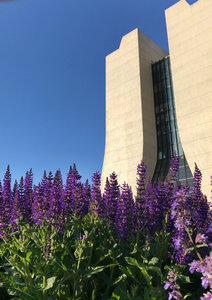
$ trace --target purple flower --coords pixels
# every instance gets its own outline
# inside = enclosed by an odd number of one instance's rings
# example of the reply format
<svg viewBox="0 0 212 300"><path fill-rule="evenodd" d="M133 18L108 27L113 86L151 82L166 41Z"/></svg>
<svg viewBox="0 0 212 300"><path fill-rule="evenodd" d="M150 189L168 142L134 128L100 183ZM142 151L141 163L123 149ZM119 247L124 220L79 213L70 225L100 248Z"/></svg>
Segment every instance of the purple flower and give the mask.
<svg viewBox="0 0 212 300"><path fill-rule="evenodd" d="M173 284L170 282L165 281L164 289L166 290L170 288Z"/></svg>
<svg viewBox="0 0 212 300"><path fill-rule="evenodd" d="M205 243L207 239L205 235L200 233L197 233L195 240L195 244L201 243Z"/></svg>
<svg viewBox="0 0 212 300"><path fill-rule="evenodd" d="M168 281L165 281L164 289L166 290L168 289L172 290L169 293L169 300L173 298L178 300L183 299L182 294L180 292L180 288L178 284L176 282L178 277L174 270L170 270L167 277Z"/></svg>
<svg viewBox="0 0 212 300"><path fill-rule="evenodd" d="M117 206L120 193L119 185L118 184L117 176L114 171L110 176L109 183L110 189L109 193L108 210L108 214L109 224L114 227L114 226L116 222Z"/></svg>
<svg viewBox="0 0 212 300"><path fill-rule="evenodd" d="M7 226L9 222L11 216L10 216L12 208L11 193L11 179L10 168L8 164L8 166L4 177L3 184L3 197L4 201L3 216L4 224Z"/></svg>
<svg viewBox="0 0 212 300"><path fill-rule="evenodd" d="M183 299L182 296L182 294L177 290L173 290L173 291L169 293L169 297L168 300L175 299Z"/></svg>
<svg viewBox="0 0 212 300"><path fill-rule="evenodd" d="M102 197L100 188L101 182L101 176L99 172L95 172L92 178L93 185L92 183L91 198L90 208L94 216L102 216L104 210Z"/></svg>
<svg viewBox="0 0 212 300"><path fill-rule="evenodd" d="M19 196L18 185L16 179L15 182L12 195L12 208L10 220L11 226L12 231L17 230L20 228L16 225L16 223L20 218L20 209Z"/></svg>
<svg viewBox="0 0 212 300"><path fill-rule="evenodd" d="M117 203L116 222L116 230L119 238L124 239L122 240L126 239L127 235L128 220L127 219L127 202L130 200L128 199L129 195L128 190L129 188L125 183L122 188L122 190L121 194L118 199Z"/></svg>
<svg viewBox="0 0 212 300"><path fill-rule="evenodd" d="M202 296L204 297L200 297L200 300L212 300L212 290L210 291L209 291Z"/></svg>
<svg viewBox="0 0 212 300"><path fill-rule="evenodd" d="M60 170L57 170L52 184L50 195L50 206L49 208L52 221L53 219L58 220L56 219L60 216L61 210L61 205L63 193L63 187L62 178Z"/></svg>
<svg viewBox="0 0 212 300"><path fill-rule="evenodd" d="M197 267L200 262L195 260L193 261L191 261L193 262L189 264L190 268L189 269L190 273L194 273L195 270L196 272Z"/></svg>
<svg viewBox="0 0 212 300"><path fill-rule="evenodd" d="M33 222L34 222L41 225L44 223L45 219L46 212L45 209L45 202L42 191L40 183L37 187L35 185L33 192L32 212L31 218Z"/></svg>
<svg viewBox="0 0 212 300"><path fill-rule="evenodd" d="M19 196L20 212L20 218L23 219L24 219L25 213L26 215L25 209L24 194L24 182L23 175L20 180L19 187L18 186L19 190Z"/></svg>
<svg viewBox="0 0 212 300"><path fill-rule="evenodd" d="M190 272L192 273L195 271L202 273L201 282L202 285L205 289L209 287L211 290L212 288L212 253L211 251L210 256L206 256L202 261L194 261L190 264Z"/></svg>
<svg viewBox="0 0 212 300"><path fill-rule="evenodd" d="M72 211L71 205L72 199L72 166L70 166L69 170L69 174L68 172L66 182L64 194L65 201L67 204L67 212L69 215Z"/></svg>
<svg viewBox="0 0 212 300"><path fill-rule="evenodd" d="M136 178L137 184L137 193L135 199L136 220L137 220L136 228L138 229L142 227L146 222L146 218L148 214L148 211L146 205L146 201L147 193L145 187L146 170L147 168L145 164L144 164L142 160L141 162L137 167L137 180Z"/></svg>
<svg viewBox="0 0 212 300"><path fill-rule="evenodd" d="M26 221L30 222L31 218L32 202L32 190L33 178L32 169L30 169L29 173L27 170L26 175L24 181L24 214L23 216Z"/></svg>
<svg viewBox="0 0 212 300"><path fill-rule="evenodd" d="M79 240L87 240L87 236L85 235L81 232L80 233Z"/></svg>
<svg viewBox="0 0 212 300"><path fill-rule="evenodd" d="M109 207L110 199L111 195L110 197L110 185L108 177L106 179L105 188L104 186L103 201L105 209L104 214L105 217L108 217L110 209Z"/></svg>
<svg viewBox="0 0 212 300"><path fill-rule="evenodd" d="M199 233L204 233L207 231L208 227L208 223L207 223L209 212L209 205L207 202L207 198L202 194L201 189L201 185L202 175L196 164L195 163L195 168L193 182L193 194L192 201L193 217L192 215L194 225L196 229L197 229Z"/></svg>
<svg viewBox="0 0 212 300"><path fill-rule="evenodd" d="M3 233L3 231L2 230L5 224L4 223L4 200L2 190L2 185L0 181L0 238Z"/></svg>
<svg viewBox="0 0 212 300"><path fill-rule="evenodd" d="M209 278L206 274L206 276L202 276L201 279L201 283L204 289L208 289L207 288L209 285Z"/></svg>
<svg viewBox="0 0 212 300"><path fill-rule="evenodd" d="M142 160L140 164L138 164L137 169L137 180L136 178L137 186L137 192L136 199L139 198L137 199L142 199L143 194L145 194L145 183L146 171L147 167L146 166L143 162Z"/></svg>

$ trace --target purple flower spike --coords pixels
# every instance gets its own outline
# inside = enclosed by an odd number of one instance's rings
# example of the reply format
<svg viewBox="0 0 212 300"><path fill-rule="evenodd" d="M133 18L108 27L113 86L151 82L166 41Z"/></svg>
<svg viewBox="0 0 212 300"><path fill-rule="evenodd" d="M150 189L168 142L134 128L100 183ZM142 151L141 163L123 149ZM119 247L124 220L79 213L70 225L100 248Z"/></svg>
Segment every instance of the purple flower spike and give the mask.
<svg viewBox="0 0 212 300"><path fill-rule="evenodd" d="M194 261L190 264L190 269L189 269L191 273L195 273L193 272L196 271L200 273L202 273L201 282L202 285L205 289L210 288L211 291L212 289L212 253L211 251L210 256L206 256L202 261ZM203 297L200 299L209 299ZM205 295L207 295L206 293ZM208 295L207 297L209 297Z"/></svg>
<svg viewBox="0 0 212 300"><path fill-rule="evenodd" d="M137 223L136 227L139 229L140 228L144 225L144 220L146 216L147 212L147 210L145 210L146 200L147 194L145 188L146 169L147 169L146 165L141 161L141 162L137 167L137 192L135 204L136 210L136 215Z"/></svg>
<svg viewBox="0 0 212 300"><path fill-rule="evenodd" d="M15 182L12 194L12 208L10 221L11 225L12 231L20 229L18 227L17 225L16 227L16 222L21 219L20 218L21 214L20 213L20 208L19 195L18 184L16 180L15 181Z"/></svg>
<svg viewBox="0 0 212 300"><path fill-rule="evenodd" d="M101 183L101 176L99 172L95 172L92 178L93 185L92 183L91 200L90 208L94 216L102 216L103 214L104 209L103 205L103 201L102 199L100 187Z"/></svg>
<svg viewBox="0 0 212 300"><path fill-rule="evenodd" d="M172 270L168 272L168 276L167 277L168 281L165 281L164 289L167 290L167 289L171 289L171 292L169 292L169 300L173 299L177 299L179 300L183 299L182 294L181 294L179 285L176 282L178 277L174 270Z"/></svg>
<svg viewBox="0 0 212 300"><path fill-rule="evenodd" d="M209 291L202 296L204 297L200 297L200 300L212 300L212 290L210 291Z"/></svg>
<svg viewBox="0 0 212 300"><path fill-rule="evenodd" d="M129 199L128 200L129 195L128 190L129 188L125 183L122 188L122 192L119 198L118 199L117 204L116 223L116 227L117 233L119 238L124 239L122 240L126 239L127 235L128 220L127 219L127 206Z"/></svg>
<svg viewBox="0 0 212 300"><path fill-rule="evenodd" d="M31 168L29 172L26 172L26 175L24 181L24 216L23 216L26 221L30 222L31 218L32 202L32 191L33 177L32 170Z"/></svg>
<svg viewBox="0 0 212 300"><path fill-rule="evenodd" d="M52 184L50 195L50 205L49 209L52 221L53 220L57 220L60 215L61 211L61 204L63 192L63 187L62 178L60 170L57 170Z"/></svg>
<svg viewBox="0 0 212 300"><path fill-rule="evenodd" d="M110 223L113 227L114 226L116 222L117 206L120 193L117 177L116 173L114 171L110 176L109 182L110 184L110 197L108 205L109 210L108 210L109 212L108 216L109 220L109 225Z"/></svg>
<svg viewBox="0 0 212 300"><path fill-rule="evenodd" d="M7 226L11 217L12 207L11 190L11 179L10 168L8 164L7 170L4 177L3 184L3 190L4 208L4 215L3 220L4 218L4 224Z"/></svg>

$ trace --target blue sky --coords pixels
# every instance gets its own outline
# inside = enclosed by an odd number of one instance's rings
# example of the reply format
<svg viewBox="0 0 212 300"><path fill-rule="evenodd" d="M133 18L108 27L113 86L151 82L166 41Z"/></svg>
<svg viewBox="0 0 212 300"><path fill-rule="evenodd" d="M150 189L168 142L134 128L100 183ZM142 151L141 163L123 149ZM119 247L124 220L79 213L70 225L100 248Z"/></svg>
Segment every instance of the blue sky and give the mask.
<svg viewBox="0 0 212 300"><path fill-rule="evenodd" d="M165 21L164 10L178 1L174 0L41 0L19 0L15 1L0 0L0 119L0 178L2 179L8 164L10 164L13 179L19 179L32 167L34 175L34 184L41 180L43 170L55 172L59 167L62 172L64 180L70 166L75 162L82 177L90 179L94 171L101 171L104 153L105 133L105 56L118 48L121 37L137 27L141 30L166 50L168 50Z"/></svg>

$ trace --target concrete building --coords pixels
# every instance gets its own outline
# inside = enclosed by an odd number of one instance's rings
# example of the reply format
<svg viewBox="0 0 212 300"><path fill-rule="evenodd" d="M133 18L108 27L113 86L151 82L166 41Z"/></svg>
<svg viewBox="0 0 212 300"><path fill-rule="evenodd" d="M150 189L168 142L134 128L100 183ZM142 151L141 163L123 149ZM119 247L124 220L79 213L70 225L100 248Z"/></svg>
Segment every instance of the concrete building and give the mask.
<svg viewBox="0 0 212 300"><path fill-rule="evenodd" d="M210 200L211 194L210 177L212 174L212 0L199 0L190 6L185 0L181 0L173 6L166 10L166 19L172 72L176 111L179 132L184 152L191 170L194 170L194 163L195 161L203 174L202 189Z"/></svg>
<svg viewBox="0 0 212 300"><path fill-rule="evenodd" d="M180 160L179 180L184 184L186 177L191 184L195 161L203 173L203 192L210 198L210 175L212 175L212 20L211 16L212 10L212 0L199 0L190 6L185 0L181 0L166 10L166 17L170 55L140 31L136 29L122 38L120 48L106 57L106 130L105 153L102 174L102 189L107 176L115 170L120 184L127 182L135 193L136 179L136 171L138 163L143 160L148 167L148 176L154 180L164 180L168 172L170 158L173 153L179 154Z"/></svg>

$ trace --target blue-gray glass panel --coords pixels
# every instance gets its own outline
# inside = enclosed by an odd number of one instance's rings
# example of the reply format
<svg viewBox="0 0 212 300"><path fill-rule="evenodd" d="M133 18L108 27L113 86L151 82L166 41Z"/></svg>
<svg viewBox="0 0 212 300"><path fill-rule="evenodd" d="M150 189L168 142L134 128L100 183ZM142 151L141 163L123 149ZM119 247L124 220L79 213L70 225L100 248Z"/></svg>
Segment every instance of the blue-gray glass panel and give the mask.
<svg viewBox="0 0 212 300"><path fill-rule="evenodd" d="M178 175L181 179L181 177L187 178L192 176L191 172L189 168L186 164L187 163L185 159L177 128L173 90L171 71L170 64L170 59L171 58L167 57L162 60L153 64L152 67L153 78L154 96L155 107L156 123L157 136L158 148L158 153L157 157L158 161L153 178L154 181L160 180L164 180L167 175L170 162L170 157L174 154L181 155L183 158L180 163L181 168Z"/></svg>

